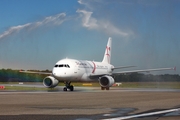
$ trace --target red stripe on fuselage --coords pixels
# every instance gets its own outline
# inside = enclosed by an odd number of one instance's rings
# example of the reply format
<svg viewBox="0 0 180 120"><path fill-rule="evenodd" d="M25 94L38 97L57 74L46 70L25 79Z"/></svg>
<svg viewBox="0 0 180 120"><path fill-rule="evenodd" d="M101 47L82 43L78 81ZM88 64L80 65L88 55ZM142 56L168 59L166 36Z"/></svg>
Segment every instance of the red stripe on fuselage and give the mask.
<svg viewBox="0 0 180 120"><path fill-rule="evenodd" d="M94 66L92 73L94 73L96 69L96 66L94 62L92 62Z"/></svg>

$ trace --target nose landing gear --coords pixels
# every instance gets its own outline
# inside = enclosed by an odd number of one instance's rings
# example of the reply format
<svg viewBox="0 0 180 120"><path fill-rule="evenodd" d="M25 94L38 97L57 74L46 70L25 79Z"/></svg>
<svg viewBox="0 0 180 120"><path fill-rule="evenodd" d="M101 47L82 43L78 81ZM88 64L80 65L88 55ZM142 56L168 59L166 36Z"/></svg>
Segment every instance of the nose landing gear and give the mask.
<svg viewBox="0 0 180 120"><path fill-rule="evenodd" d="M72 83L69 81L65 81L67 82L63 82L65 83L65 87L64 87L63 91L67 91L68 88L70 91L74 91L74 86L70 84Z"/></svg>

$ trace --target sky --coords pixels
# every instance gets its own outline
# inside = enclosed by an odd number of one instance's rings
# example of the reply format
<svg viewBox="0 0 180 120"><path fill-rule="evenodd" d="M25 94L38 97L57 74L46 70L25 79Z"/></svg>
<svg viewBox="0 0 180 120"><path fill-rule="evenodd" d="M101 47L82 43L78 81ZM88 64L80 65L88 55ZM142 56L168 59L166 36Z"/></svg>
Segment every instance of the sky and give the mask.
<svg viewBox="0 0 180 120"><path fill-rule="evenodd" d="M155 74L180 74L180 4L180 0L52 0L0 0L0 68L23 69L27 70L30 69L43 70L47 69L51 70L57 61L61 59L68 58L86 60L102 61L108 38L112 36L112 48L111 63L115 66L124 66L133 65L138 67L130 69L142 69L168 67L172 67L176 66L177 70L175 71L171 71L155 72Z"/></svg>

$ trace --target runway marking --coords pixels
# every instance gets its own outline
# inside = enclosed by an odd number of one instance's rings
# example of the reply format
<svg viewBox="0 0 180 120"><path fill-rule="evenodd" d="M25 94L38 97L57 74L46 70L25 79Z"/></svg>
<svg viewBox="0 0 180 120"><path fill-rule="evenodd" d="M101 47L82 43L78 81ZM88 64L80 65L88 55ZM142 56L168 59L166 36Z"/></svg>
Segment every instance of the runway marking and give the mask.
<svg viewBox="0 0 180 120"><path fill-rule="evenodd" d="M160 111L154 112L146 113L135 115L126 116L122 117L113 118L107 119L101 119L104 120L124 120L133 118L144 117L155 115L167 113L175 112L180 111L180 108L176 108L178 109L172 109Z"/></svg>

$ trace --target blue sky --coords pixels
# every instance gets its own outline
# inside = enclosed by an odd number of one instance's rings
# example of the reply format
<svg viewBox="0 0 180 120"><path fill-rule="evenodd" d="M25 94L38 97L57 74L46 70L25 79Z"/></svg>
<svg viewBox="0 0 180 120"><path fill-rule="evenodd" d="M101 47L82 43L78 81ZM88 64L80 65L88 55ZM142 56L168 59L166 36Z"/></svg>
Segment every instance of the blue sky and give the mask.
<svg viewBox="0 0 180 120"><path fill-rule="evenodd" d="M113 41L112 46L112 59L111 63L116 66L133 65L138 66L132 69L140 69L166 67L177 67L177 71L173 72L165 71L156 73L159 74L169 73L176 74L180 74L180 13L180 0L112 0L114 1L106 0L36 0L0 0L0 16L1 20L0 29L0 68L25 69L41 69L39 70L47 69L51 70L55 63L59 60L67 57L77 59L101 61L103 57L108 38L108 37L112 37Z"/></svg>

